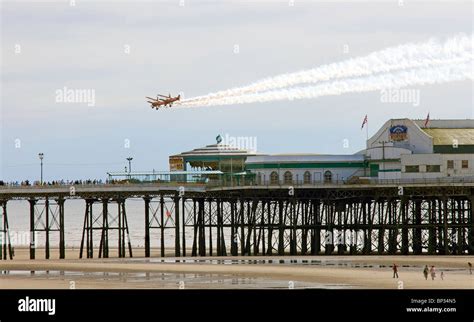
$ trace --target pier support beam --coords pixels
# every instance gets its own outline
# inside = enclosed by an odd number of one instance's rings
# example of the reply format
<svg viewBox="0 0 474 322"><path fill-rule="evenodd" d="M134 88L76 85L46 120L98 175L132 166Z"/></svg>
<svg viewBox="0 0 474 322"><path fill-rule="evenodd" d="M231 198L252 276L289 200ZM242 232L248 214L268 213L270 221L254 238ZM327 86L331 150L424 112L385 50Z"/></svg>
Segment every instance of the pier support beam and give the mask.
<svg viewBox="0 0 474 322"><path fill-rule="evenodd" d="M397 248L397 238L398 234L397 223L397 209L398 201L394 199L389 199L387 203L388 211L388 223L390 227L388 237L388 254L392 255L396 254Z"/></svg>
<svg viewBox="0 0 474 322"><path fill-rule="evenodd" d="M421 200L417 199L413 201L413 207L414 209L412 210L413 216L413 224L415 225L413 229L413 252L416 256L422 253L422 231L421 226L422 222L421 205Z"/></svg>
<svg viewBox="0 0 474 322"><path fill-rule="evenodd" d="M56 201L59 207L59 258L61 259L65 259L65 236L64 215L64 204L65 200L62 198L60 198L56 200Z"/></svg>
<svg viewBox="0 0 474 322"><path fill-rule="evenodd" d="M441 216L443 230L442 231L442 242L443 248L442 246L443 252L441 252L445 255L449 254L449 247L448 226L448 201L446 197L443 197L442 200L442 218Z"/></svg>
<svg viewBox="0 0 474 322"><path fill-rule="evenodd" d="M45 235L45 259L50 259L50 232L59 232L59 258L61 259L65 258L64 218L64 198L60 197L54 200L49 199L49 197L45 197L45 199L29 199L30 207L30 259L35 259L36 243L36 239L37 233L43 232Z"/></svg>
<svg viewBox="0 0 474 322"><path fill-rule="evenodd" d="M1 235L0 250L0 259L13 259L13 249L11 243L9 227L8 221L7 206L7 200L0 200L0 223L1 227L0 231Z"/></svg>
<svg viewBox="0 0 474 322"><path fill-rule="evenodd" d="M108 198L102 198L102 211L95 217L93 204L99 200L93 199L86 199L86 205L82 237L81 242L79 258L83 257L84 244L86 244L86 250L87 258L94 258L94 245L95 231L100 232L99 252L98 254L99 258L103 257L105 258L109 257L109 244L111 231L117 231L118 251L118 257L126 257L126 247L128 246L129 256L133 257L125 204L125 199L121 198L111 200ZM111 201L117 203L117 212L113 213L109 206Z"/></svg>
<svg viewBox="0 0 474 322"><path fill-rule="evenodd" d="M35 249L36 245L35 240L35 205L37 201L36 199L29 199L30 209L30 255L30 259L35 259Z"/></svg>
<svg viewBox="0 0 474 322"><path fill-rule="evenodd" d="M186 232L187 218L187 214L189 217L189 210L187 206L186 198L183 195L181 198L181 214L182 230L181 234L182 246L182 256L185 257L187 252L186 249Z"/></svg>
<svg viewBox="0 0 474 322"><path fill-rule="evenodd" d="M92 232L93 222L93 207L94 199L85 199L86 205L84 217L83 229L80 248L79 258L82 258L83 256L84 243L86 243L86 254L87 258L93 258L93 236Z"/></svg>
<svg viewBox="0 0 474 322"><path fill-rule="evenodd" d="M223 224L222 219L222 203L221 199L217 199L216 201L217 211L217 244L216 246L217 256L222 256L223 254L223 249L222 251L223 242L222 244L223 238L223 232L222 228Z"/></svg>
<svg viewBox="0 0 474 322"><path fill-rule="evenodd" d="M311 240L312 238L311 245L311 255L317 255L320 253L321 249L321 224L320 203L320 199L316 199L312 201L312 231Z"/></svg>
<svg viewBox="0 0 474 322"><path fill-rule="evenodd" d="M285 223L283 215L284 210L283 207L283 201L279 199L278 204L278 216L279 220L278 249L278 255L282 256L283 255L285 250L284 243L284 239Z"/></svg>
<svg viewBox="0 0 474 322"><path fill-rule="evenodd" d="M231 217L231 255L233 256L237 256L238 254L237 236L236 223L236 215L237 217L236 208L236 203L234 200L230 200L232 201L229 201L230 205Z"/></svg>
<svg viewBox="0 0 474 322"><path fill-rule="evenodd" d="M199 233L198 237L199 249L199 256L206 256L206 250L205 229L205 199L200 197L199 202L198 221L197 226L198 224L198 233Z"/></svg>
<svg viewBox="0 0 474 322"><path fill-rule="evenodd" d="M118 207L119 225L117 228L120 232L119 237L119 247L121 251L119 254L119 257L126 257L126 248L128 244L129 257L133 257L132 250L131 241L129 231L128 221L126 213L125 200L121 198L117 200Z"/></svg>
<svg viewBox="0 0 474 322"><path fill-rule="evenodd" d="M438 200L434 199L428 201L428 210L429 220L428 241L428 255L432 255L436 254L436 230L437 220L436 216L438 207Z"/></svg>
<svg viewBox="0 0 474 322"><path fill-rule="evenodd" d="M408 225L409 221L408 216L409 211L408 210L408 203L406 198L402 197L400 209L401 213L402 238L401 243L401 254L406 255L408 255L409 251L409 242L408 229Z"/></svg>
<svg viewBox="0 0 474 322"><path fill-rule="evenodd" d="M213 201L212 199L208 199L208 213L206 217L208 218L209 235L208 235L209 255L209 256L213 256L213 247L212 230L213 206Z"/></svg>
<svg viewBox="0 0 474 322"><path fill-rule="evenodd" d="M175 256L180 258L181 254L180 248L181 250L180 241L180 199L179 195L174 197L175 209Z"/></svg>
<svg viewBox="0 0 474 322"><path fill-rule="evenodd" d="M164 216L165 208L164 197L162 194L160 197L160 219L159 223L160 227L160 249L161 257L165 257L165 246L164 227L165 229Z"/></svg>
<svg viewBox="0 0 474 322"><path fill-rule="evenodd" d="M193 238L192 251L191 256L197 256L197 235L198 229L197 218L198 208L197 210L198 205L198 201L195 199L193 199L193 229Z"/></svg>
<svg viewBox="0 0 474 322"><path fill-rule="evenodd" d="M107 198L103 198L102 201L102 228L100 244L99 249L99 258L103 257L108 259L109 255L109 244L108 242L109 238L109 234L108 213L109 213L108 209L109 199Z"/></svg>
<svg viewBox="0 0 474 322"><path fill-rule="evenodd" d="M145 257L150 257L151 252L150 239L150 202L151 198L147 196L143 198L145 203L145 239L144 243L145 253Z"/></svg>
<svg viewBox="0 0 474 322"><path fill-rule="evenodd" d="M472 255L473 253L474 255L474 209L473 211L474 205L474 189L472 189L471 192L468 203L468 219L467 221L469 226L468 231L468 254Z"/></svg>

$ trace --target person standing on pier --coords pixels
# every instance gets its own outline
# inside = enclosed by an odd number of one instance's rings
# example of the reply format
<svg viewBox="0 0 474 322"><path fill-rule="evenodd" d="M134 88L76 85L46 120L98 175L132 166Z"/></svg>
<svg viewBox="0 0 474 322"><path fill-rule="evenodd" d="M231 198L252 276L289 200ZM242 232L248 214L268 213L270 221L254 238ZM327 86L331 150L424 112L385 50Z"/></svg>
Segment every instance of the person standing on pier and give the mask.
<svg viewBox="0 0 474 322"><path fill-rule="evenodd" d="M425 280L427 280L429 274L429 270L428 265L425 265L425 267L423 271L423 275L424 273Z"/></svg>
<svg viewBox="0 0 474 322"><path fill-rule="evenodd" d="M434 280L436 276L436 273L434 265L432 265L430 271L432 280Z"/></svg>
<svg viewBox="0 0 474 322"><path fill-rule="evenodd" d="M394 263L392 267L393 271L393 278L399 278L398 273L398 266Z"/></svg>

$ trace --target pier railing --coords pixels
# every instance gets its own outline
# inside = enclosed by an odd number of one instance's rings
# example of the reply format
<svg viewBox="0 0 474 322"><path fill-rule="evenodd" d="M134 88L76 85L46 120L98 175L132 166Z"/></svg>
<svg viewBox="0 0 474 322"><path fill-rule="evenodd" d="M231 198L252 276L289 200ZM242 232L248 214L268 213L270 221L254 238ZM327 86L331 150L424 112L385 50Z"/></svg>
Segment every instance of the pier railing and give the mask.
<svg viewBox="0 0 474 322"><path fill-rule="evenodd" d="M290 186L299 187L308 187L359 186L377 186L382 185L386 186L407 185L445 185L449 184L462 185L474 185L474 177L452 177L450 178L429 178L407 179L380 179L376 178L372 179L353 181L349 180L334 180L326 182L322 181L316 181L290 180L286 181L282 180L278 181L263 180L259 181L251 180L229 181L225 182L219 181L212 181L207 183L206 186L215 188L220 187L258 186L259 187L286 187Z"/></svg>
<svg viewBox="0 0 474 322"><path fill-rule="evenodd" d="M174 181L162 182L136 182L130 183L126 182L116 183L66 183L22 185L5 183L0 185L0 191L22 190L27 191L39 190L46 191L51 191L57 189L67 189L74 187L83 190L93 189L97 188L107 190L143 188L155 189L159 190L174 189L178 190L181 187L211 188L228 187L247 187L251 186L262 187L286 187L290 186L307 188L314 187L318 188L339 186L343 187L358 186L377 186L381 185L385 186L408 185L447 185L451 184L456 185L474 185L474 177L451 177L449 178L429 178L407 179L379 179L349 180L333 180L329 182L296 180L286 181L282 180L278 181L246 179L229 181L217 180L210 180L204 183Z"/></svg>

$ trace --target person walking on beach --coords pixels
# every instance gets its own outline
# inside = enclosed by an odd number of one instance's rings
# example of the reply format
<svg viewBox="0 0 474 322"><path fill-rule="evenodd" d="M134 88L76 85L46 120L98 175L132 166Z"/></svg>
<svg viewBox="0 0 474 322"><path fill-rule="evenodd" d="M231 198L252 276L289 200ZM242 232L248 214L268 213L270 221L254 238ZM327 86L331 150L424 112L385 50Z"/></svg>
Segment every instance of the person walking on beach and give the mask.
<svg viewBox="0 0 474 322"><path fill-rule="evenodd" d="M444 273L442 270L440 274L441 280L444 280Z"/></svg>
<svg viewBox="0 0 474 322"><path fill-rule="evenodd" d="M470 262L468 262L469 269L471 276L472 274L472 263Z"/></svg>
<svg viewBox="0 0 474 322"><path fill-rule="evenodd" d="M396 264L394 263L392 267L393 271L393 278L399 278L398 273L398 268Z"/></svg>
<svg viewBox="0 0 474 322"><path fill-rule="evenodd" d="M432 280L434 280L436 276L436 273L434 265L432 265L430 271Z"/></svg>
<svg viewBox="0 0 474 322"><path fill-rule="evenodd" d="M429 270L428 265L425 265L425 267L423 271L423 275L424 273L425 280L427 280L429 274Z"/></svg>

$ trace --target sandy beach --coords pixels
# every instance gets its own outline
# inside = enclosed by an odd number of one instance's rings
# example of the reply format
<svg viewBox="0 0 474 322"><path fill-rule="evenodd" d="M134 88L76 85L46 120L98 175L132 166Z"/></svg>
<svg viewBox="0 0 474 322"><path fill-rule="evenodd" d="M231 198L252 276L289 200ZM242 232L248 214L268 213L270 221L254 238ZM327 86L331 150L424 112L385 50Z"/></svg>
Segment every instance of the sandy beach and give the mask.
<svg viewBox="0 0 474 322"><path fill-rule="evenodd" d="M114 252L109 259L78 259L78 249L68 249L66 259L59 260L56 251L52 251L50 260L44 260L44 252L38 250L36 260L28 260L28 249L18 249L14 260L4 260L0 262L0 288L5 289L35 288L46 289L82 288L91 289L132 288L250 288L352 288L375 289L474 289L474 275L470 274L467 262L474 262L474 256L285 256L193 257L180 258L168 257L159 257L156 249L152 253L152 257L148 259L138 252L134 252L134 258L116 258ZM437 272L435 280L425 280L422 272L425 265L434 265ZM399 268L399 278L393 278L391 266L394 262Z"/></svg>

